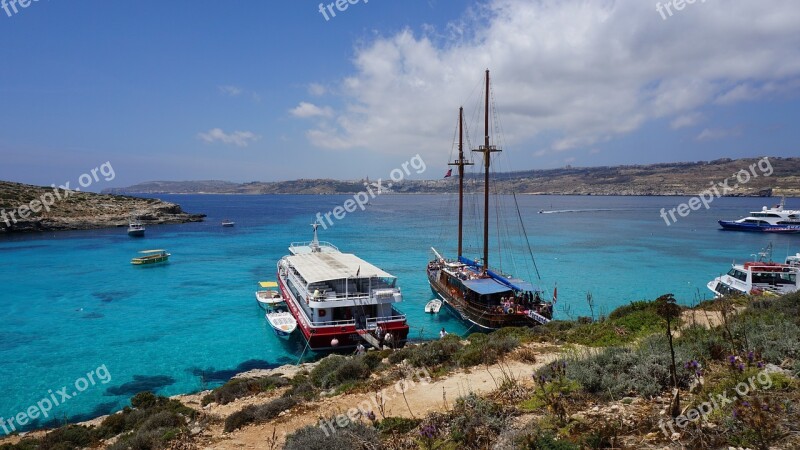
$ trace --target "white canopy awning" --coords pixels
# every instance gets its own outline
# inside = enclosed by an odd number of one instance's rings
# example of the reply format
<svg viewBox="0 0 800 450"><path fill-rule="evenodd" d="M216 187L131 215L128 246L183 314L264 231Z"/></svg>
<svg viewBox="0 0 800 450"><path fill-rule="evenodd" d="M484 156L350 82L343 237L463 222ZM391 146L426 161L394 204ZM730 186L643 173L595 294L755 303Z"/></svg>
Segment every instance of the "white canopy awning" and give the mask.
<svg viewBox="0 0 800 450"><path fill-rule="evenodd" d="M336 253L312 253L300 254L286 257L289 263L303 278L307 283L311 283L350 278L395 278L395 277L366 261L352 254L334 252Z"/></svg>

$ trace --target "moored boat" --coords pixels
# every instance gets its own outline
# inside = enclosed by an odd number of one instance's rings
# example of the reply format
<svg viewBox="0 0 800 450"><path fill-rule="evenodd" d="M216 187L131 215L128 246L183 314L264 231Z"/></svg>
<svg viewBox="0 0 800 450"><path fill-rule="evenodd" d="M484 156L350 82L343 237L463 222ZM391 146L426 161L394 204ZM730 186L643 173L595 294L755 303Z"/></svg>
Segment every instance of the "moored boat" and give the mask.
<svg viewBox="0 0 800 450"><path fill-rule="evenodd" d="M314 236L312 242L292 243L289 248L290 253L278 262L278 283L283 297L289 310L297 321L298 327L311 350L328 350L338 348L351 348L364 341L376 348L385 344L402 347L410 330L405 315L394 307L403 300L396 277L353 254L343 253L332 244L318 240L317 231L319 224L315 222L313 226Z"/></svg>
<svg viewBox="0 0 800 450"><path fill-rule="evenodd" d="M140 251L139 253L145 256L136 257L131 260L131 264L136 265L151 265L156 264L163 263L167 262L171 254L166 251L167 250L160 249L156 250L150 250Z"/></svg>
<svg viewBox="0 0 800 450"><path fill-rule="evenodd" d="M222 227L233 227L235 226L235 222L231 220L227 220L227 219L221 222L221 224Z"/></svg>
<svg viewBox="0 0 800 450"><path fill-rule="evenodd" d="M278 289L278 283L273 281L263 281L259 283L259 286L264 289L256 291L255 295L259 306L264 309L269 310L273 309L277 306L283 304L284 300Z"/></svg>
<svg viewBox="0 0 800 450"><path fill-rule="evenodd" d="M737 296L742 295L759 295L769 293L777 295L783 295L800 290L799 278L800 272L800 254L787 257L785 263L771 262L772 244L770 244L765 251L759 252L757 260L746 262L742 264L733 264L727 274L720 276L709 282L706 287L714 293L715 298L731 295Z"/></svg>
<svg viewBox="0 0 800 450"><path fill-rule="evenodd" d="M439 312L443 303L441 300L437 299L431 299L426 305L424 309L425 313L431 314L435 314Z"/></svg>
<svg viewBox="0 0 800 450"><path fill-rule="evenodd" d="M760 232L783 233L800 233L800 210L785 210L785 197L782 197L780 204L770 208L764 206L761 211L751 211L749 216L733 221L719 220L719 225L725 230Z"/></svg>
<svg viewBox="0 0 800 450"><path fill-rule="evenodd" d="M489 203L491 154L502 151L490 143L490 93L489 70L486 75L484 115L485 138L484 145L473 151L483 154L484 163L483 246L483 257L481 261L463 257L463 202L464 167L474 164L464 158L463 107L459 112L459 128L458 159L448 165L457 165L459 173L458 259L448 259L432 248L434 257L427 267L427 277L433 293L455 312L457 316L472 327L484 330L493 330L508 326L535 326L548 323L552 319L554 302L545 301L545 293L541 288L521 279L512 277L489 267ZM521 222L523 233L528 237Z"/></svg>
<svg viewBox="0 0 800 450"><path fill-rule="evenodd" d="M270 312L266 313L265 317L276 335L287 340L297 328L297 323L292 314L286 311L280 312Z"/></svg>

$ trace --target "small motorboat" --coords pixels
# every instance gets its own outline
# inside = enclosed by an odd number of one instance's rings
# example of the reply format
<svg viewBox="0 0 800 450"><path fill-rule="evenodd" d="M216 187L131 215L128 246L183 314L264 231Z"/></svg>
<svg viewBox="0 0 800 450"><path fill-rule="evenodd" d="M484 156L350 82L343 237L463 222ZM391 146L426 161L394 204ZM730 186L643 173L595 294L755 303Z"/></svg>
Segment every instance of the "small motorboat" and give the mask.
<svg viewBox="0 0 800 450"><path fill-rule="evenodd" d="M432 299L426 304L425 309L425 313L434 314L438 313L440 310L442 306L443 302L439 299Z"/></svg>
<svg viewBox="0 0 800 450"><path fill-rule="evenodd" d="M272 310L277 306L284 303L284 300L280 292L277 290L278 286L277 282L271 281L266 282L262 281L258 285L265 290L256 291L255 295L259 306L263 309L268 310Z"/></svg>
<svg viewBox="0 0 800 450"><path fill-rule="evenodd" d="M129 222L129 226L127 232L128 236L133 237L144 237L145 233L145 227L138 219L134 219Z"/></svg>
<svg viewBox="0 0 800 450"><path fill-rule="evenodd" d="M297 327L296 319L288 312L268 312L265 317L277 336L287 340Z"/></svg>
<svg viewBox="0 0 800 450"><path fill-rule="evenodd" d="M157 250L150 250L140 251L139 253L145 256L136 257L131 260L131 265L151 265L156 264L163 263L167 262L171 254L164 250L161 249Z"/></svg>
<svg viewBox="0 0 800 450"><path fill-rule="evenodd" d="M235 222L230 220L225 220L221 222L222 227L233 227L235 226Z"/></svg>

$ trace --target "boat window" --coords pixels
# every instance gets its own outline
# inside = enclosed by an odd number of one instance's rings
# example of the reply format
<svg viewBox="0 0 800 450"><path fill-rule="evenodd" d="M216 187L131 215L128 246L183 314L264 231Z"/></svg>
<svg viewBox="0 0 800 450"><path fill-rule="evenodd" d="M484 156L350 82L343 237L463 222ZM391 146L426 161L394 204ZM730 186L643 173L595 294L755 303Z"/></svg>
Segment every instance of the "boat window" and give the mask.
<svg viewBox="0 0 800 450"><path fill-rule="evenodd" d="M735 268L732 268L728 273L727 275L742 281L747 281L747 274Z"/></svg>

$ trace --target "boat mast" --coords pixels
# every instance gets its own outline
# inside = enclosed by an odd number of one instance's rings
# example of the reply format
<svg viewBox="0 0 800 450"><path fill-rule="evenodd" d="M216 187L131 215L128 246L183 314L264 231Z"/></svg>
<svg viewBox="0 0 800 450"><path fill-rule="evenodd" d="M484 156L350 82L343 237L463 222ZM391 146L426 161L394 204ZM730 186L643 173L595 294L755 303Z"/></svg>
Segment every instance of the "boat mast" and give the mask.
<svg viewBox="0 0 800 450"><path fill-rule="evenodd" d="M460 107L459 112L459 142L458 146L459 154L458 159L447 165L458 166L459 180L459 213L458 236L458 257L461 258L463 246L463 195L464 173L464 167L467 165L473 165L473 163L468 161L464 158L463 147L463 107Z"/></svg>
<svg viewBox="0 0 800 450"><path fill-rule="evenodd" d="M495 147L490 145L489 126L489 112L490 90L490 72L487 68L485 80L486 84L485 90L486 94L485 103L485 140L484 145L479 147L476 151L484 154L485 169L484 184L484 206L483 261L483 274L486 274L489 265L488 260L488 256L489 250L488 246L489 234L489 174L491 153L503 151Z"/></svg>

